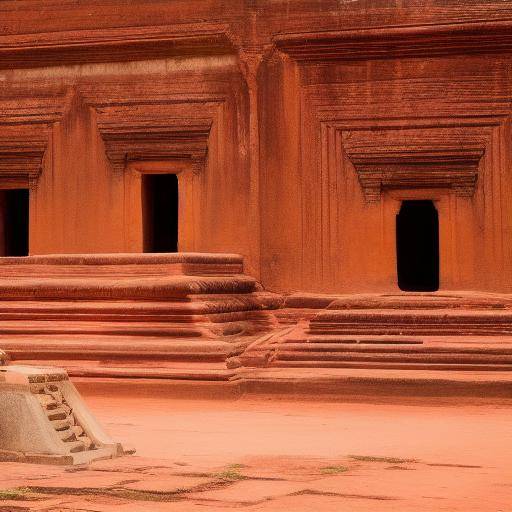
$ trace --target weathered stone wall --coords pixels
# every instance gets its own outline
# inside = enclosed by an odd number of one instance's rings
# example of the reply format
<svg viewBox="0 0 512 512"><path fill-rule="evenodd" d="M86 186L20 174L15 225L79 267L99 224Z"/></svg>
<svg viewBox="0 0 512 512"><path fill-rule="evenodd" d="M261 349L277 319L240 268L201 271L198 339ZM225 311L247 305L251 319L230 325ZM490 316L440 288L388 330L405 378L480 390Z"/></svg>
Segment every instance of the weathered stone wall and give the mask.
<svg viewBox="0 0 512 512"><path fill-rule="evenodd" d="M6 0L0 5L0 187L25 184L31 188L30 253L139 252L142 248L140 174L156 170L178 172L181 188L179 249L184 251L237 252L245 256L246 268L270 290L332 292L397 291L394 220L401 199L433 199L440 214L441 289L512 291L512 180L510 176L512 2L295 0L177 0L171 1L69 0Z"/></svg>

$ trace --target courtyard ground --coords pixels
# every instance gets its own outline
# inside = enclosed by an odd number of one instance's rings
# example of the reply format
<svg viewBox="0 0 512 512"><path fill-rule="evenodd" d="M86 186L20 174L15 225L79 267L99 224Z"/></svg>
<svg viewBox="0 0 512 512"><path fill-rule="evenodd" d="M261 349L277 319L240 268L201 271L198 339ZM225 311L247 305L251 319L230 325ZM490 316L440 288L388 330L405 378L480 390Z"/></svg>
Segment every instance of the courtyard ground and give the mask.
<svg viewBox="0 0 512 512"><path fill-rule="evenodd" d="M0 511L171 511L176 512L193 511L216 512L237 509L248 511L330 511L334 512L385 511L512 511L512 425L511 402L504 400L489 402L461 402L456 399L441 403L433 399L387 403L328 402L279 400L267 397L211 400L170 399L164 396L140 397L124 394L108 396L84 393L84 398L106 428L116 439L137 449L136 455L94 463L87 467L64 467L3 463L0 468Z"/></svg>

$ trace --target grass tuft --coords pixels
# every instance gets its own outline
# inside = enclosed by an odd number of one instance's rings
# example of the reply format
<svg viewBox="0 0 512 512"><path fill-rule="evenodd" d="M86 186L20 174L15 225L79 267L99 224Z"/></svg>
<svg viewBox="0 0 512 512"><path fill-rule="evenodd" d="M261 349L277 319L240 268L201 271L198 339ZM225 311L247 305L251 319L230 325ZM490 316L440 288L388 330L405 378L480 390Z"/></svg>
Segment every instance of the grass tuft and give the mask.
<svg viewBox="0 0 512 512"><path fill-rule="evenodd" d="M235 464L228 466L223 472L213 474L214 477L220 480L227 481L235 481L244 480L248 478L240 473L240 469L246 466L239 464Z"/></svg>
<svg viewBox="0 0 512 512"><path fill-rule="evenodd" d="M0 489L0 500L25 500L32 499L28 495L31 491L29 488L17 488L13 489Z"/></svg>
<svg viewBox="0 0 512 512"><path fill-rule="evenodd" d="M333 475L340 474L348 471L349 469L348 467L340 465L334 465L332 466L327 466L320 468L320 470L322 474Z"/></svg>

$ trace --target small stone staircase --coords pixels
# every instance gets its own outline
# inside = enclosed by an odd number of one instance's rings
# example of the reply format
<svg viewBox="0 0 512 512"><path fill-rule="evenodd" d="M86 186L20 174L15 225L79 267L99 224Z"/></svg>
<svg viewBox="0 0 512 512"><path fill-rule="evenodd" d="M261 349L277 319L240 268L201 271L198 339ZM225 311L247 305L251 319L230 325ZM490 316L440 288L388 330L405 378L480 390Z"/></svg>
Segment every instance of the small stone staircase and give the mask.
<svg viewBox="0 0 512 512"><path fill-rule="evenodd" d="M512 370L512 297L491 294L451 293L417 294L408 293L393 295L359 295L336 297L304 296L301 301L298 296L292 296L279 314L283 324L290 326L266 341L254 344L247 349L242 357L245 366L258 367L389 369L504 371Z"/></svg>

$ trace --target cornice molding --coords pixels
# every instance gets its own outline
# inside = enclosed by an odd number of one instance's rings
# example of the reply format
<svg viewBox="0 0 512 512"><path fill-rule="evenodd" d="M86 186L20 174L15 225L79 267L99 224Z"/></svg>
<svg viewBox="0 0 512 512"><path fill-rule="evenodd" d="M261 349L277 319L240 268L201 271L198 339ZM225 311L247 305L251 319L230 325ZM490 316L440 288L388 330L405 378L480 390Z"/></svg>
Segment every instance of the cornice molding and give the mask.
<svg viewBox="0 0 512 512"><path fill-rule="evenodd" d="M202 56L234 54L235 50L228 24L182 24L172 26L140 27L58 32L54 33L21 35L0 37L0 69L27 68L108 62L124 62L128 61L191 56Z"/></svg>
<svg viewBox="0 0 512 512"><path fill-rule="evenodd" d="M299 62L316 61L377 59L403 57L427 57L458 54L512 51L512 19L492 22L487 22L396 27L385 27L331 32L301 33L276 36L274 40L275 47Z"/></svg>

